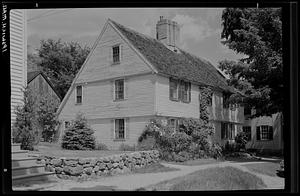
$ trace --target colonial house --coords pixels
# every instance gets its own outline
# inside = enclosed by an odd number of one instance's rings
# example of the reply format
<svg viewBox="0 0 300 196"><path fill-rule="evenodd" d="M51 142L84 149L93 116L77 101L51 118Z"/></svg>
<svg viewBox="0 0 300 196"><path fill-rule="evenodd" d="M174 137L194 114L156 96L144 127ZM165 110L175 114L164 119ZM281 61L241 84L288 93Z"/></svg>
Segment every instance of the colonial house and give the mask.
<svg viewBox="0 0 300 196"><path fill-rule="evenodd" d="M154 118L160 118L175 127L179 118L183 117L190 118L199 118L199 98L201 87L208 86L212 88L213 92L211 103L209 108L210 120L216 131L214 140L221 144L228 140L233 140L238 130L242 130L244 122L244 114L243 107L228 107L224 101L234 90L227 85L225 77L209 62L180 49L179 40L180 29L176 22L161 17L156 26L157 33L155 39L137 32L113 21L108 19L87 58L71 85L58 110L58 119L63 122L60 128L61 137L65 129L78 113L82 113L88 121L89 125L95 130L95 135L98 142L106 144L111 149L116 149L123 143L129 145L136 145L139 137L150 120Z"/></svg>
<svg viewBox="0 0 300 196"><path fill-rule="evenodd" d="M283 153L284 146L283 141L283 134L282 130L283 122L283 117L282 113L276 113L269 116L263 116L252 118L250 116L255 114L255 109L249 110L245 108L245 123L243 127L243 131L248 135L248 143L246 144L246 148L252 150L257 150L260 152L279 152Z"/></svg>
<svg viewBox="0 0 300 196"><path fill-rule="evenodd" d="M60 95L59 94L45 74L41 71L32 71L27 73L27 84L29 89L36 95L37 95L36 98L38 99L44 96L49 96L53 98L57 103L60 103L61 99Z"/></svg>

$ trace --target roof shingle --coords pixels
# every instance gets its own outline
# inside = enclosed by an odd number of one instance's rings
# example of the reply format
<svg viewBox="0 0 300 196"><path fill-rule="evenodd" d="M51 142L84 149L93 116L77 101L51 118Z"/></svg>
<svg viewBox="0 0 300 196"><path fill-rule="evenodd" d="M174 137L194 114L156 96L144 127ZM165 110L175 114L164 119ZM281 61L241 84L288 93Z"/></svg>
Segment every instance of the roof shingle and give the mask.
<svg viewBox="0 0 300 196"><path fill-rule="evenodd" d="M207 61L193 55L181 49L179 53L174 52L168 49L164 44L157 40L148 36L142 34L126 27L111 20L114 25L131 43L158 71L160 73L172 76L177 78L215 87L225 91L233 91L233 89L227 85L225 77L221 75L217 69L213 65Z"/></svg>

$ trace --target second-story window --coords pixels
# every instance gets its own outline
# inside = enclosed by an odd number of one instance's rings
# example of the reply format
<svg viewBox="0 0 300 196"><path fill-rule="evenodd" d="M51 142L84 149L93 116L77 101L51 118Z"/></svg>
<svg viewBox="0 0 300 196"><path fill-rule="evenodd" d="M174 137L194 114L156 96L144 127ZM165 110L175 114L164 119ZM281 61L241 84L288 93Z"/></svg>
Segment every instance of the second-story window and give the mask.
<svg viewBox="0 0 300 196"><path fill-rule="evenodd" d="M181 84L181 100L184 102L190 102L190 94L191 88L190 88L191 86L189 82L186 82L182 81Z"/></svg>
<svg viewBox="0 0 300 196"><path fill-rule="evenodd" d="M120 61L120 46L118 45L119 46L115 46L112 48L113 56L113 63L119 63Z"/></svg>
<svg viewBox="0 0 300 196"><path fill-rule="evenodd" d="M187 103L189 103L191 100L191 83L189 82L182 81L171 78L170 77L169 86L169 96L170 100L175 101L181 101Z"/></svg>
<svg viewBox="0 0 300 196"><path fill-rule="evenodd" d="M115 80L115 100L123 100L124 98L124 79L118 79L120 80Z"/></svg>
<svg viewBox="0 0 300 196"><path fill-rule="evenodd" d="M77 86L76 89L76 104L81 104L82 102L82 86Z"/></svg>
<svg viewBox="0 0 300 196"><path fill-rule="evenodd" d="M178 100L178 84L177 80L170 78L170 99L173 100Z"/></svg>

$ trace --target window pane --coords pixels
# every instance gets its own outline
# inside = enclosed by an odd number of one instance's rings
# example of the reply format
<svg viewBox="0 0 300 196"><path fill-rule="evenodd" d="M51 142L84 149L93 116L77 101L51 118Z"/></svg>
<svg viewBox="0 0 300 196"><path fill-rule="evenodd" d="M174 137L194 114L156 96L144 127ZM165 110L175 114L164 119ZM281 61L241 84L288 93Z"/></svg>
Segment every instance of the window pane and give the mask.
<svg viewBox="0 0 300 196"><path fill-rule="evenodd" d="M124 80L116 80L115 83L115 90L116 100L120 99L124 99Z"/></svg>
<svg viewBox="0 0 300 196"><path fill-rule="evenodd" d="M170 94L171 98L176 99L178 99L178 88L177 81L173 79L170 79Z"/></svg>
<svg viewBox="0 0 300 196"><path fill-rule="evenodd" d="M82 94L82 86L78 86L76 87L77 91L77 96L81 96Z"/></svg>
<svg viewBox="0 0 300 196"><path fill-rule="evenodd" d="M115 122L115 131L116 139L124 139L125 133L125 126L124 122L125 123L124 119L116 119Z"/></svg>
<svg viewBox="0 0 300 196"><path fill-rule="evenodd" d="M115 46L114 48L113 46L113 62L119 62L120 60L119 55L120 57L119 52L119 46Z"/></svg>

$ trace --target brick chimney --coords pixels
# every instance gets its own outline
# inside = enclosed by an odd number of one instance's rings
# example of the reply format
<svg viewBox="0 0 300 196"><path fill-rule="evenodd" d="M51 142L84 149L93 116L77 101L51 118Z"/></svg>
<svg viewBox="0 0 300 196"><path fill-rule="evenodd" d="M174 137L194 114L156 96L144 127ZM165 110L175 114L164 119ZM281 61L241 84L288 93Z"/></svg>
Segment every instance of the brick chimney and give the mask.
<svg viewBox="0 0 300 196"><path fill-rule="evenodd" d="M168 48L175 50L179 43L179 36L180 30L179 26L177 22L173 21L163 18L163 16L160 16L160 20L157 22L156 27L156 38L163 43L168 46L169 46Z"/></svg>

